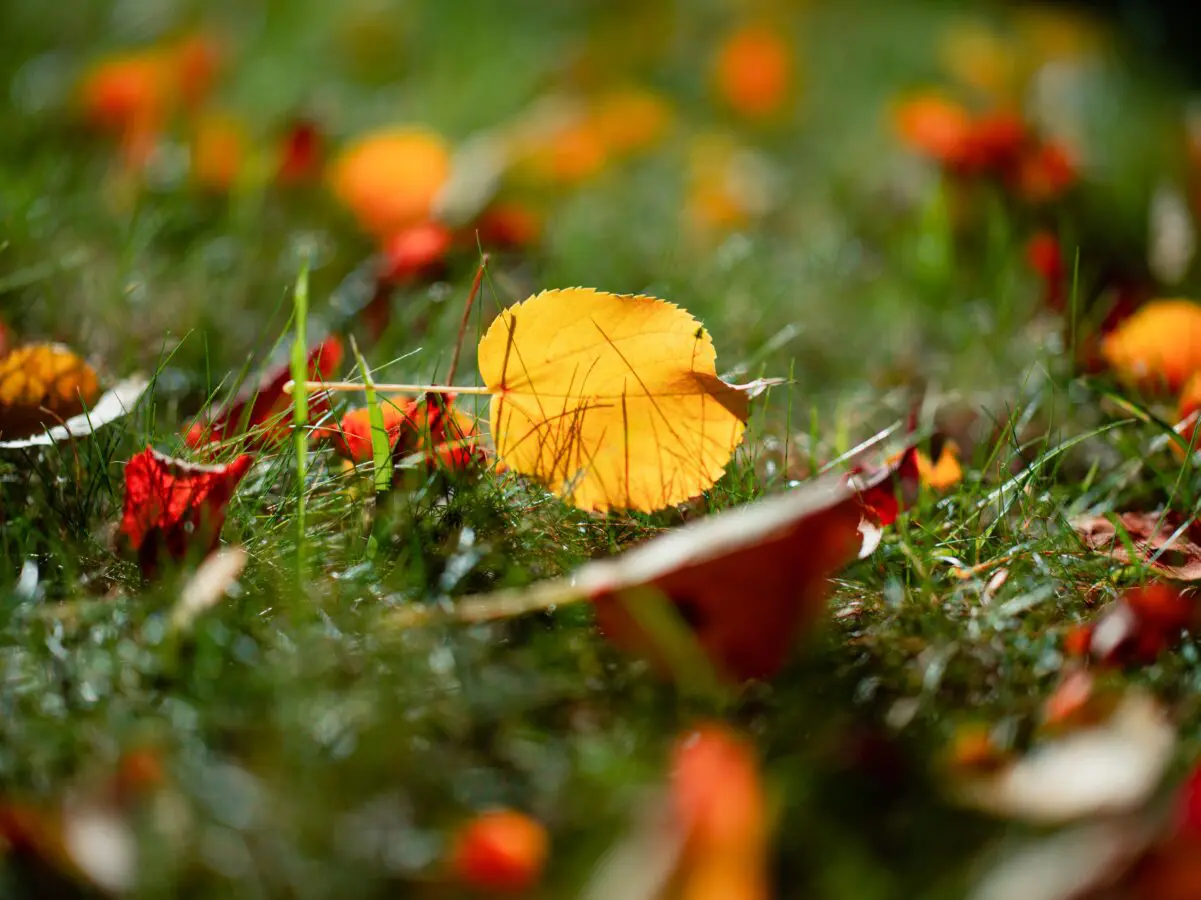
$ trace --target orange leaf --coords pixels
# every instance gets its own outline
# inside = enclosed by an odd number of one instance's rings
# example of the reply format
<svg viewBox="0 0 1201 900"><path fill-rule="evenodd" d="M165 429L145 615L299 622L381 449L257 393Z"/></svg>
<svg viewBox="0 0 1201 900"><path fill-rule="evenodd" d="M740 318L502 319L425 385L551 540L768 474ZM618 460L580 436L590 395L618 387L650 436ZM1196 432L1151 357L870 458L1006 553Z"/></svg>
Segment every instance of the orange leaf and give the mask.
<svg viewBox="0 0 1201 900"><path fill-rule="evenodd" d="M906 146L945 165L961 166L971 151L972 125L970 114L963 106L936 93L926 93L905 99L893 110L893 122L896 133Z"/></svg>
<svg viewBox="0 0 1201 900"><path fill-rule="evenodd" d="M1146 388L1179 391L1186 381L1201 369L1201 305L1185 299L1151 301L1127 318L1103 339L1101 349L1104 360L1123 379Z"/></svg>
<svg viewBox="0 0 1201 900"><path fill-rule="evenodd" d="M161 125L171 104L172 84L168 62L160 52L151 50L104 59L92 66L84 75L80 87L80 101L85 115L94 125L115 132L123 132L136 127Z"/></svg>
<svg viewBox="0 0 1201 900"><path fill-rule="evenodd" d="M499 892L522 892L538 884L548 854L549 840L546 830L539 822L520 812L504 809L484 812L470 821L456 836L451 857L452 869L459 882L479 890Z"/></svg>
<svg viewBox="0 0 1201 900"><path fill-rule="evenodd" d="M934 490L941 491L957 485L962 479L963 473L958 457L958 447L954 442L948 441L944 445L937 461L933 462L930 457L920 451L916 452L916 463L921 483Z"/></svg>
<svg viewBox="0 0 1201 900"><path fill-rule="evenodd" d="M742 436L749 409L747 389L722 382L715 373L715 350L708 332L687 312L664 300L576 288L543 292L505 311L494 321L479 344L479 369L492 397L489 421L498 453L508 466L550 487L579 508L602 512L613 509L658 510L699 495L719 478Z"/></svg>
<svg viewBox="0 0 1201 900"><path fill-rule="evenodd" d="M192 144L192 177L199 186L207 190L219 193L227 193L232 189L243 168L248 152L247 141L243 124L233 116L217 113L210 113L200 117L196 124Z"/></svg>
<svg viewBox="0 0 1201 900"><path fill-rule="evenodd" d="M436 197L451 175L451 152L445 140L435 132L421 127L384 129L365 136L345 149L331 165L328 176L333 194L356 218L364 230L382 237L429 219Z"/></svg>
<svg viewBox="0 0 1201 900"><path fill-rule="evenodd" d="M793 56L791 47L783 35L770 25L757 23L744 26L733 32L722 45L715 60L714 79L715 90L722 101L738 114L751 119L764 119L777 114L782 110L790 95L793 77Z"/></svg>

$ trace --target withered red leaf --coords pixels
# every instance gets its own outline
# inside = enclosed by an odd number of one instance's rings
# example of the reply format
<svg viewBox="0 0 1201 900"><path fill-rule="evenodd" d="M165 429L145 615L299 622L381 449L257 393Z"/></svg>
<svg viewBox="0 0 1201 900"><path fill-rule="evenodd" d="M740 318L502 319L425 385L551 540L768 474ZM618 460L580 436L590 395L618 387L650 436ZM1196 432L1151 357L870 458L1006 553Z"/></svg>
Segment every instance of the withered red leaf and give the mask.
<svg viewBox="0 0 1201 900"><path fill-rule="evenodd" d="M634 550L610 563L596 563L582 571L576 582L588 586L600 629L618 645L656 660L655 640L645 632L626 604L639 602L630 590L651 586L671 601L713 663L724 674L740 680L771 677L781 668L799 634L820 615L830 576L859 555L863 542L861 523L866 517L887 525L896 519L898 484L917 477L912 454L908 450L891 465L851 478L835 477L812 482L786 494L704 519Z"/></svg>
<svg viewBox="0 0 1201 900"><path fill-rule="evenodd" d="M1128 534L1142 564L1156 574L1173 580L1190 581L1201 579L1201 546L1194 541L1192 534L1196 522L1182 528L1179 518L1171 515L1139 512L1127 512L1116 515L1117 519ZM1072 526L1089 548L1126 564L1133 564L1125 543L1120 538L1114 523L1105 517L1088 515L1073 519Z"/></svg>
<svg viewBox="0 0 1201 900"><path fill-rule="evenodd" d="M264 375L255 388L242 392L215 415L196 421L186 433L186 442L193 448L216 442L223 442L245 434L244 446L249 450L269 445L285 437L291 426L287 413L293 402L284 389L292 377L290 365L284 364ZM328 378L339 370L343 356L342 341L336 336L329 336L309 353L308 376L311 381ZM317 419L329 409L329 396L320 392L309 396L309 412L311 421Z"/></svg>
<svg viewBox="0 0 1201 900"><path fill-rule="evenodd" d="M253 457L245 454L225 465L197 465L167 456L149 447L127 462L125 473L126 490L120 531L146 574L153 575L166 560L182 561L191 556L202 557L213 551L218 543L228 504L238 484L252 465Z"/></svg>

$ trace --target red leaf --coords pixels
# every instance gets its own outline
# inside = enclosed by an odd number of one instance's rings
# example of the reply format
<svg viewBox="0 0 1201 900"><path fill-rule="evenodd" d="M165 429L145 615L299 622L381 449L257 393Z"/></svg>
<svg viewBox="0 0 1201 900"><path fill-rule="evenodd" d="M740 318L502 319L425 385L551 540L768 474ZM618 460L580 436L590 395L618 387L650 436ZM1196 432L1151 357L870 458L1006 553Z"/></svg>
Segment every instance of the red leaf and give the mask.
<svg viewBox="0 0 1201 900"><path fill-rule="evenodd" d="M395 233L385 243L381 279L391 283L408 283L436 272L442 267L453 240L453 234L447 227L437 222L427 221Z"/></svg>
<svg viewBox="0 0 1201 900"><path fill-rule="evenodd" d="M1065 279L1066 274L1060 242L1053 232L1044 230L1038 232L1031 237L1026 246L1026 260L1031 269L1038 275L1045 285L1046 304L1053 310L1062 310L1064 305Z"/></svg>
<svg viewBox="0 0 1201 900"><path fill-rule="evenodd" d="M1088 628L1087 654L1100 665L1113 666L1152 662L1165 650L1178 641L1182 634L1195 623L1196 606L1193 598L1166 584L1154 583L1144 586L1131 588L1102 612L1095 623Z"/></svg>
<svg viewBox="0 0 1201 900"><path fill-rule="evenodd" d="M848 483L858 489L858 499L864 510L881 526L891 525L900 513L903 503L907 506L912 500L920 486L921 479L916 446L911 446L883 467L858 466L849 474Z"/></svg>
<svg viewBox="0 0 1201 900"><path fill-rule="evenodd" d="M254 390L241 392L235 399L214 416L195 422L186 434L186 442L193 448L216 442L223 442L244 434L250 435L244 445L249 449L257 449L282 439L291 430L290 418L285 415L293 402L283 389L292 378L290 366L285 364L265 375ZM343 356L342 341L336 336L330 336L310 352L308 378L315 380L329 376L339 370ZM329 409L328 395L317 393L309 396L310 418L316 419Z"/></svg>
<svg viewBox="0 0 1201 900"><path fill-rule="evenodd" d="M650 588L671 601L719 672L736 680L771 677L781 668L799 634L821 614L830 576L855 558L864 544L859 527L876 489L910 466L908 453L895 466L882 468L856 488L837 475L813 482L781 495L702 519L612 560L589 564L577 572L573 583L593 600L599 629L617 645L663 663L653 636L648 634L626 605L643 601L636 592Z"/></svg>
<svg viewBox="0 0 1201 900"><path fill-rule="evenodd" d="M323 151L323 137L317 123L304 119L298 119L292 125L284 137L280 147L279 169L277 175L279 181L285 184L295 184L315 180L320 173Z"/></svg>
<svg viewBox="0 0 1201 900"><path fill-rule="evenodd" d="M120 532L136 555L144 573L152 576L166 559L181 561L192 555L202 557L213 551L218 543L228 504L238 484L253 463L253 456L243 454L230 464L209 466L197 465L166 456L149 447L128 461L125 471L126 492Z"/></svg>

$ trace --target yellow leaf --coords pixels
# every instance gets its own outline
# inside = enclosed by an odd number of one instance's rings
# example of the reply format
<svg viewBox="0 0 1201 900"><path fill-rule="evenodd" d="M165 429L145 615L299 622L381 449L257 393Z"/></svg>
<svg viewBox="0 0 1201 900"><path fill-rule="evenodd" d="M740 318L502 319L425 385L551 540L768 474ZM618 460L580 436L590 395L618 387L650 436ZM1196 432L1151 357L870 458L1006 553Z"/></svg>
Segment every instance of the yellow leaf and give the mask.
<svg viewBox="0 0 1201 900"><path fill-rule="evenodd" d="M21 438L38 432L48 425L56 425L81 413L96 401L99 391L97 376L91 367L68 348L54 344L32 344L16 348L0 361L0 436L7 438Z"/></svg>
<svg viewBox="0 0 1201 900"><path fill-rule="evenodd" d="M959 448L954 442L949 441L944 445L937 461L932 461L928 455L920 451L916 452L916 461L920 480L923 485L937 491L945 490L958 484L963 478L962 468L958 458Z"/></svg>
<svg viewBox="0 0 1201 900"><path fill-rule="evenodd" d="M578 507L595 511L618 509L653 511L695 497L719 479L743 433L749 405L747 388L726 384L715 375L715 349L708 333L687 311L660 299L576 288L545 291L505 311L493 322L479 345L479 369L491 396L491 428L498 455L512 469L544 483Z"/></svg>

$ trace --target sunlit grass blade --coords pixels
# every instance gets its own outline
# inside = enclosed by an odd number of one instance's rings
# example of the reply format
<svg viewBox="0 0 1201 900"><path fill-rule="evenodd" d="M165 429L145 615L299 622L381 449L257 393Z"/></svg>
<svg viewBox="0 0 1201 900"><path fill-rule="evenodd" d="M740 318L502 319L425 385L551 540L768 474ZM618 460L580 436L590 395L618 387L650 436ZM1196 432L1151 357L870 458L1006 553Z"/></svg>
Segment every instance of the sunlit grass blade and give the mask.
<svg viewBox="0 0 1201 900"><path fill-rule="evenodd" d="M300 268L293 294L295 331L291 360L292 378L300 386L292 392L292 398L297 487L296 522L297 543L296 558L298 580L303 584L307 568L305 511L308 453L308 353L306 328L308 312L309 264L307 258Z"/></svg>
<svg viewBox="0 0 1201 900"><path fill-rule="evenodd" d="M370 370L352 335L350 343L351 348L364 380L363 388L365 393L371 430L372 458L374 488L377 494L388 490L391 484L392 472L391 447L383 414L376 392Z"/></svg>

